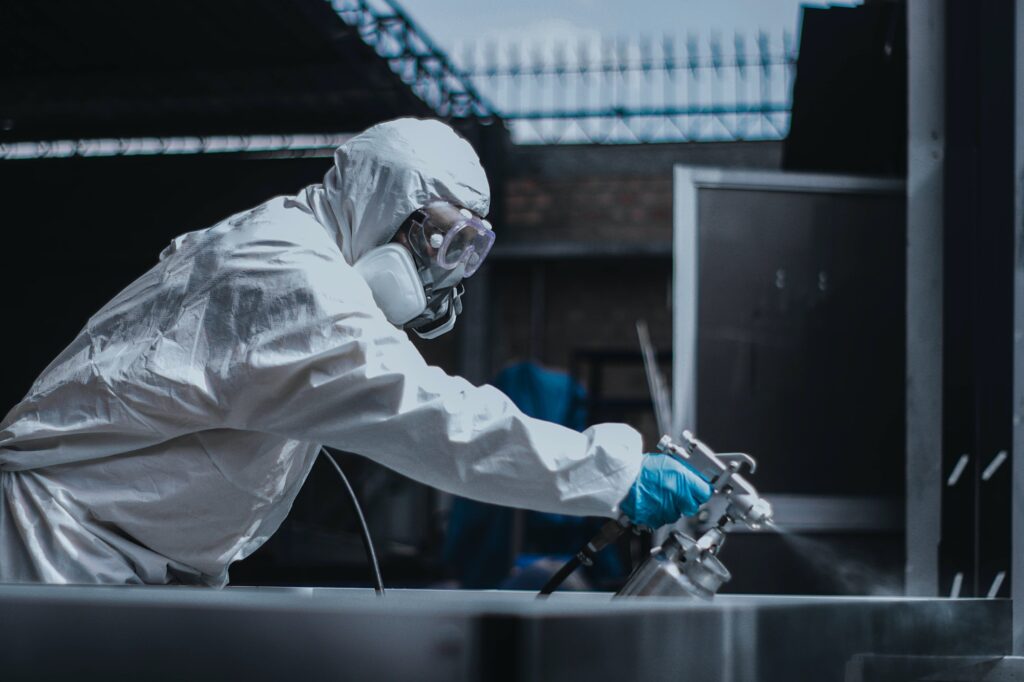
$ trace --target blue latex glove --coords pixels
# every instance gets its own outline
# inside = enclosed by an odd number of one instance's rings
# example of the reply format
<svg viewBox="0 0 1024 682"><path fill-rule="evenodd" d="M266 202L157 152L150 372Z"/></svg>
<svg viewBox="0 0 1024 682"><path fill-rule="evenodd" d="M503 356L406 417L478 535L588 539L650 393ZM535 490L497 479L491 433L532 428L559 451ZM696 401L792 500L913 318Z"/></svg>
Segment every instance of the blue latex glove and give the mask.
<svg viewBox="0 0 1024 682"><path fill-rule="evenodd" d="M620 504L620 509L636 524L655 529L675 522L683 515L692 515L711 497L713 490L705 478L687 465L668 455L656 453L644 455L639 476L627 496Z"/></svg>

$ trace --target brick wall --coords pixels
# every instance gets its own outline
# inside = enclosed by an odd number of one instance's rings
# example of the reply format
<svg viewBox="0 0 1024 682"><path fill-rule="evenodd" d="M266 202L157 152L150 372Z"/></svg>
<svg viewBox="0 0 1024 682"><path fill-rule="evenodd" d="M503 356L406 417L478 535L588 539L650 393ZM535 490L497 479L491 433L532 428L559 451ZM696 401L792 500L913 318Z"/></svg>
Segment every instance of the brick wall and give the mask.
<svg viewBox="0 0 1024 682"><path fill-rule="evenodd" d="M666 241L671 239L672 176L625 176L599 177L587 176L558 179L518 178L508 180L506 203L509 238L522 241L603 240L623 241L646 240Z"/></svg>
<svg viewBox="0 0 1024 682"><path fill-rule="evenodd" d="M779 168L781 155L781 142L757 142L753 143L707 143L648 145L588 146L519 146L512 149L508 158L505 199L506 214L501 234L502 242L605 240L621 242L656 240L670 243L672 226L672 168L676 164L728 167Z"/></svg>

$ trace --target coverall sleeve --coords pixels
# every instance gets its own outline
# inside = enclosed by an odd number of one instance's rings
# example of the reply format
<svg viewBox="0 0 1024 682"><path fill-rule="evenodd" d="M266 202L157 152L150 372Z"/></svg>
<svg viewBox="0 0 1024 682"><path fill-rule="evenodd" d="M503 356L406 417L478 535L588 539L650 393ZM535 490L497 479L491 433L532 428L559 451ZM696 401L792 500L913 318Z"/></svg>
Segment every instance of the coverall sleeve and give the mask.
<svg viewBox="0 0 1024 682"><path fill-rule="evenodd" d="M367 286L352 268L342 263L328 269L312 263L302 274L307 290L288 294L287 321L254 337L241 354L240 366L234 370L230 426L324 444L366 457L418 481L455 494L491 503L565 514L613 516L639 472L643 442L638 432L623 424L599 424L582 433L526 416L502 393L492 386L477 386L427 364L405 333L388 322L374 302Z"/></svg>

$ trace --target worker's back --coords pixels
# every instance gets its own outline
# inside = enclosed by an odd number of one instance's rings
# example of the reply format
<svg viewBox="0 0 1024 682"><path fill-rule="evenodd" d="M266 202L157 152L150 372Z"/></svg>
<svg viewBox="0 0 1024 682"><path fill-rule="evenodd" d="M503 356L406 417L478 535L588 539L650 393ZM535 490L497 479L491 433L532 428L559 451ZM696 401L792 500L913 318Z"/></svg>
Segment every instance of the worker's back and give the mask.
<svg viewBox="0 0 1024 682"><path fill-rule="evenodd" d="M261 387L241 385L238 367L248 362L252 342L295 326L294 322L316 318L317 299L303 270L307 258L330 261L341 281L354 275L323 226L289 199L278 198L205 230L181 236L163 252L160 262L94 315L70 346L42 373L24 400L5 417L0 434L0 582L180 582L224 584L228 564L256 549L281 523L318 452L319 445L258 432L236 420L233 407L255 399Z"/></svg>

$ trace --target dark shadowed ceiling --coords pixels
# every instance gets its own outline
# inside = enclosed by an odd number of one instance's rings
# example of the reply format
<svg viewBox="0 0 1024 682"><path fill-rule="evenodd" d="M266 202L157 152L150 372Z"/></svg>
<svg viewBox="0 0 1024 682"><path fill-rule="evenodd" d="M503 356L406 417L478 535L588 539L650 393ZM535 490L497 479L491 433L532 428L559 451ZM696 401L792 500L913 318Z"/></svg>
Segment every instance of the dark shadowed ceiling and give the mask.
<svg viewBox="0 0 1024 682"><path fill-rule="evenodd" d="M139 0L6 0L0 4L0 142L65 138L358 131L378 121L403 115L431 116L433 112L332 8L326 0L177 0L168 3Z"/></svg>

